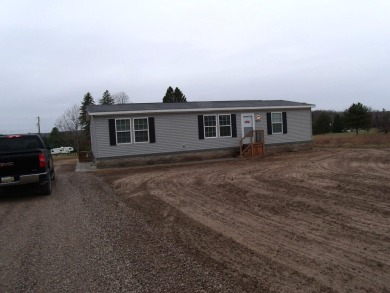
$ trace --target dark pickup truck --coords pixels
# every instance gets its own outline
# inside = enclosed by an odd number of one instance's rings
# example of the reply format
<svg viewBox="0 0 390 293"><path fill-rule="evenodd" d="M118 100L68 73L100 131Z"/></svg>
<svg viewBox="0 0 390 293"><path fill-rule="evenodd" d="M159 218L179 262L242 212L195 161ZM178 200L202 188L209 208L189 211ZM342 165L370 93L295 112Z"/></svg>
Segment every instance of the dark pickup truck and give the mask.
<svg viewBox="0 0 390 293"><path fill-rule="evenodd" d="M0 136L0 188L28 184L34 185L39 187L42 194L46 195L50 195L52 191L52 181L55 177L53 161L50 151L46 148L44 143L39 135L29 135L12 135Z"/></svg>

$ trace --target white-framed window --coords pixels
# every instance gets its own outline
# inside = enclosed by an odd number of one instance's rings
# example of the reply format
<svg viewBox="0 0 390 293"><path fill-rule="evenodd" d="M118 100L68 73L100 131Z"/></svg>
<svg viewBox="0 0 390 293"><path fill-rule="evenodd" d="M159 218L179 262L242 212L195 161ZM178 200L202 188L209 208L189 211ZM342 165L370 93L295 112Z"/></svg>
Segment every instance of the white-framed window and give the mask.
<svg viewBox="0 0 390 293"><path fill-rule="evenodd" d="M148 118L135 118L133 119L134 133L134 142L136 143L149 142L149 133Z"/></svg>
<svg viewBox="0 0 390 293"><path fill-rule="evenodd" d="M204 122L204 134L205 138L216 138L217 136L217 115L205 115L203 116Z"/></svg>
<svg viewBox="0 0 390 293"><path fill-rule="evenodd" d="M229 114L220 114L219 116L218 114L219 132L219 136L222 137L231 137L232 135L231 119L231 115Z"/></svg>
<svg viewBox="0 0 390 293"><path fill-rule="evenodd" d="M272 130L272 134L282 134L283 132L283 124L282 113L280 112L274 112L276 113L271 113Z"/></svg>
<svg viewBox="0 0 390 293"><path fill-rule="evenodd" d="M130 143L131 143L131 119L116 119L115 122L116 128L116 132L117 144Z"/></svg>

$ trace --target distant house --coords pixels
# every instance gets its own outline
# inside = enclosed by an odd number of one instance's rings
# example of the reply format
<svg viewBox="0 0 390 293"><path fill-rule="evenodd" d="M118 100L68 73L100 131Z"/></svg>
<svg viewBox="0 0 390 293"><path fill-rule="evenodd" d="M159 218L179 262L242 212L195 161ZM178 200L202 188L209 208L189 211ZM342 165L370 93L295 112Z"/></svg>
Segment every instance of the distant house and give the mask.
<svg viewBox="0 0 390 293"><path fill-rule="evenodd" d="M175 156L205 152L235 152L239 150L241 141L244 136L250 136L256 131L264 131L264 147L277 146L288 144L306 144L312 141L311 109L314 105L303 103L279 100L247 100L245 101L224 101L202 102L172 103L140 103L109 105L91 105L87 107L91 128L91 142L94 158L97 163L116 159L121 161L125 159L156 156ZM247 138L242 141L247 144L251 141Z"/></svg>

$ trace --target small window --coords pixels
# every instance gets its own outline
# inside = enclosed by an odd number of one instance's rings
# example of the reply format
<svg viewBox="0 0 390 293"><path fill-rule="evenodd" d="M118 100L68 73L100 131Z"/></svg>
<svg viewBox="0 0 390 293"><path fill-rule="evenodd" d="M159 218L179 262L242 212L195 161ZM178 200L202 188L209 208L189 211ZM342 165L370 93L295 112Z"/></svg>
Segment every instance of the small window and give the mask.
<svg viewBox="0 0 390 293"><path fill-rule="evenodd" d="M117 142L118 144L125 143L131 143L130 119L117 119L116 122L116 126Z"/></svg>
<svg viewBox="0 0 390 293"><path fill-rule="evenodd" d="M149 135L148 118L134 118L134 140L136 143L141 142L149 142Z"/></svg>
<svg viewBox="0 0 390 293"><path fill-rule="evenodd" d="M283 133L283 132L282 113L271 113L272 129L272 133L275 134Z"/></svg>
<svg viewBox="0 0 390 293"><path fill-rule="evenodd" d="M210 115L206 116L205 114L204 119L204 128L205 138L213 138L217 137L217 122L216 115Z"/></svg>
<svg viewBox="0 0 390 293"><path fill-rule="evenodd" d="M232 136L231 129L231 115L229 114L227 115L219 115L219 131L220 137L230 137Z"/></svg>

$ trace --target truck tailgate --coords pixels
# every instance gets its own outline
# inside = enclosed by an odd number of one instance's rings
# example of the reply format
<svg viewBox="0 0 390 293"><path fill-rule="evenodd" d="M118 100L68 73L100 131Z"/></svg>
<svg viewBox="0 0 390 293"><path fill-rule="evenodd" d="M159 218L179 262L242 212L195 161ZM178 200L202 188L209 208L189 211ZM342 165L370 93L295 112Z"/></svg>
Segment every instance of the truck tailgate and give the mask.
<svg viewBox="0 0 390 293"><path fill-rule="evenodd" d="M16 152L8 153L5 155L0 155L0 177L9 176L21 175L28 174L35 174L43 171L46 169L39 169L39 156L40 150L35 151L31 151L25 152Z"/></svg>

